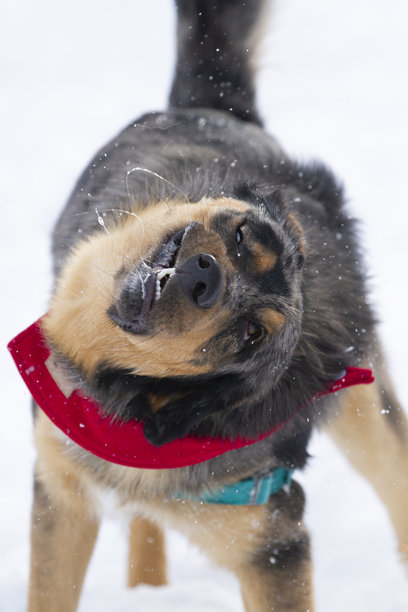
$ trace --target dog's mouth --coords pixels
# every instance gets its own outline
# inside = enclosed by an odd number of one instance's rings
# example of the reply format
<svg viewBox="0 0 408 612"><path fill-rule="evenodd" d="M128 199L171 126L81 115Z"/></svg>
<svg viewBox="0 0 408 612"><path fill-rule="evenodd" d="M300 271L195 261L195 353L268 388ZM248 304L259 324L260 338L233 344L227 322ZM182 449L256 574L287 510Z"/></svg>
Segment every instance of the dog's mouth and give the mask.
<svg viewBox="0 0 408 612"><path fill-rule="evenodd" d="M165 243L161 247L151 266L142 282L142 287L143 301L141 310L141 314L146 316L161 297L170 279L176 272L176 264L182 243L188 231L189 225L187 227L179 231L174 235Z"/></svg>
<svg viewBox="0 0 408 612"><path fill-rule="evenodd" d="M161 298L170 280L176 273L177 260L184 240L189 230L193 227L194 222L174 234L171 238L161 245L153 256L149 265L145 264L142 269L137 271L137 275L131 275L125 286L117 303L109 309L108 314L113 321L126 331L134 333L141 333L145 331L147 317L155 305Z"/></svg>

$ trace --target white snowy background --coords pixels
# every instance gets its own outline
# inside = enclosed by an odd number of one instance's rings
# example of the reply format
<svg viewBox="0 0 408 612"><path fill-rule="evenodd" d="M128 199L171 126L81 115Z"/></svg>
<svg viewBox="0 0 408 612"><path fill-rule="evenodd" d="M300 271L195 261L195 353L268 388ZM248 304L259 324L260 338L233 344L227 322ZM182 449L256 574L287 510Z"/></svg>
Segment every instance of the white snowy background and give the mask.
<svg viewBox="0 0 408 612"><path fill-rule="evenodd" d="M28 543L33 457L29 397L6 351L6 342L46 310L51 282L49 249L51 228L79 173L96 149L141 112L164 108L174 60L174 18L171 0L140 1L74 0L65 3L48 0L0 0L0 249L2 297L0 303L1 360L0 493L0 609L5 612L22 612L25 608L29 548ZM259 103L269 131L274 133L291 153L303 159L318 157L330 164L346 184L351 208L362 220L362 235L372 276L372 292L382 324L381 331L397 388L407 407L406 379L408 332L407 302L408 152L407 108L408 4L401 0L306 0L277 0L269 35L264 45L259 76ZM317 612L405 612L408 608L408 577L397 559L396 542L388 518L369 486L352 471L324 435L317 435L312 442L310 465L300 477L309 498L306 519L312 533ZM158 589L143 587L129 591L125 586L126 529L120 521L106 520L86 580L80 610L104 612L152 611L243 612L236 579L211 564L176 533L168 534L171 585Z"/></svg>

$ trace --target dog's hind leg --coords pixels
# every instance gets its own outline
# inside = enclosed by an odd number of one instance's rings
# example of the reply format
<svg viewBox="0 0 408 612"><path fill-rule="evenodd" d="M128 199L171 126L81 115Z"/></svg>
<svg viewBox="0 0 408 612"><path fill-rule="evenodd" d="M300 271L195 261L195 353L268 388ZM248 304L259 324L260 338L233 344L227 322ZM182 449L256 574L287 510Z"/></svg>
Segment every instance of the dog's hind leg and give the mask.
<svg viewBox="0 0 408 612"><path fill-rule="evenodd" d="M153 523L146 519L139 518L135 518L131 521L129 535L128 578L128 586L133 587L141 583L158 586L163 585L167 583L166 572L166 562L164 532Z"/></svg>
<svg viewBox="0 0 408 612"><path fill-rule="evenodd" d="M342 392L341 399L341 409L336 419L330 423L328 430L334 441L354 467L370 482L385 505L397 535L400 551L408 561L408 420L396 397L382 359L374 371L376 379L374 384L357 386Z"/></svg>

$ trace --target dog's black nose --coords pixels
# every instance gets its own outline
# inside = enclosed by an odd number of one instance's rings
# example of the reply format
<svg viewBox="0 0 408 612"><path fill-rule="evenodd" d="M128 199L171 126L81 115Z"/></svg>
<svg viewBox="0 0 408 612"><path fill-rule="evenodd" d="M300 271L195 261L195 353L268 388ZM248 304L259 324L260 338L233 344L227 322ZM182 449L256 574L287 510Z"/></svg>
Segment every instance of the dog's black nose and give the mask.
<svg viewBox="0 0 408 612"><path fill-rule="evenodd" d="M223 272L221 267L215 258L211 255L204 253L199 253L187 260L185 264L179 268L176 268L176 273L180 279L184 293L200 308L209 308L215 304L220 295L223 283Z"/></svg>

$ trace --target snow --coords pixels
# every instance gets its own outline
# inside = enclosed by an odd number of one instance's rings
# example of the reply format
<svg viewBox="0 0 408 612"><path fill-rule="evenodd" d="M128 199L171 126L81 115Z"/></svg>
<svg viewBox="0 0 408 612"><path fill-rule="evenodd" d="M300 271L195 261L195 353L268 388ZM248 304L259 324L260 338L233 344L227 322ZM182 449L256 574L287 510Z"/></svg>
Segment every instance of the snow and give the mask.
<svg viewBox="0 0 408 612"><path fill-rule="evenodd" d="M0 552L0 599L3 612L23 612L25 605L29 550L28 541L33 454L29 396L4 348L7 341L46 310L51 286L49 233L58 212L80 172L93 153L118 130L144 111L163 108L172 74L174 14L170 0L155 0L154 5L123 0L114 9L108 0L60 3L43 0L3 0L0 27L0 52L2 92L0 172L1 256L4 293L0 306L1 319L2 425L0 432ZM268 127L291 153L301 158L319 157L328 163L345 182L351 210L362 219L361 231L366 248L373 293L394 381L402 399L408 337L406 272L408 208L405 176L408 159L408 92L406 76L408 5L400 0L345 0L333 3L322 0L276 0L271 29L260 60L259 103ZM408 580L397 558L395 539L387 515L368 485L355 474L325 436L319 434L312 442L310 467L298 477L306 489L308 502L306 520L312 534L317 611L403 612L408 606ZM109 518L104 524L87 578L80 609L107 612L193 610L197 612L243 612L236 579L212 565L175 532L168 535L171 583L168 587L125 589L126 530L122 523Z"/></svg>

